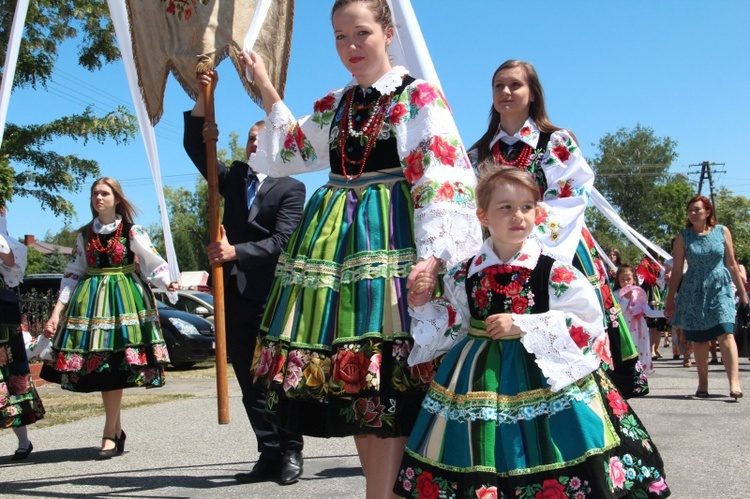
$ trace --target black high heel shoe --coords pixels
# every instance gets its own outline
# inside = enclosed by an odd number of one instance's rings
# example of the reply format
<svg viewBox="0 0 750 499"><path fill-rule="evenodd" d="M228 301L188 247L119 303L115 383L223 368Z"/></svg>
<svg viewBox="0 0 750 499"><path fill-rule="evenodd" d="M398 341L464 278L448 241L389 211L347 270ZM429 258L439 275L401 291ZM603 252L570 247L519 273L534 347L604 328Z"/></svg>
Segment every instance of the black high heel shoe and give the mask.
<svg viewBox="0 0 750 499"><path fill-rule="evenodd" d="M736 403L739 400L737 399L743 398L743 392L739 391L730 391L730 397L734 398Z"/></svg>
<svg viewBox="0 0 750 499"><path fill-rule="evenodd" d="M111 441L116 445L110 449L102 449L99 451L96 460L105 460L114 457L117 453L118 438L102 437L102 444L103 446L105 441Z"/></svg>
<svg viewBox="0 0 750 499"><path fill-rule="evenodd" d="M125 443L127 436L123 429L122 431L121 429L120 438L119 436L116 440L116 454L119 455L123 453L124 453Z"/></svg>

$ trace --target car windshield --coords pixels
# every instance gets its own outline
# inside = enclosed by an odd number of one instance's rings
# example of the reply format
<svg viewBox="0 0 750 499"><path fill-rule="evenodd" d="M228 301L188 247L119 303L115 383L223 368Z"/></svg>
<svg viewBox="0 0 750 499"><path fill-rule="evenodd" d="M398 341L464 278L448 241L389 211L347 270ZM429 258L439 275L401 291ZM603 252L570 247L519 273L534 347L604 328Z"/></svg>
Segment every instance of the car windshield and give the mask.
<svg viewBox="0 0 750 499"><path fill-rule="evenodd" d="M175 308L159 300L156 300L157 308L160 309L169 309L176 310Z"/></svg>
<svg viewBox="0 0 750 499"><path fill-rule="evenodd" d="M193 296L194 296L205 302L209 304L213 307L214 304L212 295L208 293L198 292L199 293L194 293Z"/></svg>

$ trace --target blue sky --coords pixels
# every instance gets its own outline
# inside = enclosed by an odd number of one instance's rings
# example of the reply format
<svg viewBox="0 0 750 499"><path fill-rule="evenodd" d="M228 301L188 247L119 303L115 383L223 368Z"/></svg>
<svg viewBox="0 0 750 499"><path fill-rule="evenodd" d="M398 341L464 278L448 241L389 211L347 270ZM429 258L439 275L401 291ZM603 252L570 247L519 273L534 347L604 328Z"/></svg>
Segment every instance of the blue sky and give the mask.
<svg viewBox="0 0 750 499"><path fill-rule="evenodd" d="M747 172L747 139L742 120L750 116L750 29L750 2L743 0L680 0L604 2L600 0L515 2L492 0L461 2L443 0L413 0L413 5L462 137L468 147L485 131L491 99L490 79L495 69L507 58L523 59L535 64L545 90L548 111L554 123L574 131L586 156L594 156L594 145L605 134L639 124L653 128L658 136L668 136L677 141L679 156L671 168L676 174L698 170L688 166L706 161L726 164L715 177L716 185L729 187L734 193L750 197L750 176ZM64 44L49 91L16 90L11 99L8 121L21 124L42 123L68 113L81 112L88 103L100 114L121 104L131 106L125 75L120 62L93 74L76 67L76 43ZM296 6L295 28L285 102L297 116L310 113L314 100L351 79L337 57L329 18L331 1L299 0ZM139 224L148 225L158 220L157 205L145 151L139 137L128 146L87 144L62 139L51 146L60 153L74 153L100 161L102 174L120 179L127 195L140 209ZM164 185L193 188L196 178L194 168L182 149L182 113L194 104L171 76L166 91L164 116L156 128ZM232 66L225 60L218 68L221 78L217 93L217 120L221 134L219 147L226 147L230 130L242 134L264 114L243 91ZM40 238L49 230L56 233L65 223L31 199L17 198L9 205L9 228L12 235L33 234ZM88 190L72 197L78 216L73 222L76 227L89 221ZM324 172L299 176L310 192L325 182Z"/></svg>

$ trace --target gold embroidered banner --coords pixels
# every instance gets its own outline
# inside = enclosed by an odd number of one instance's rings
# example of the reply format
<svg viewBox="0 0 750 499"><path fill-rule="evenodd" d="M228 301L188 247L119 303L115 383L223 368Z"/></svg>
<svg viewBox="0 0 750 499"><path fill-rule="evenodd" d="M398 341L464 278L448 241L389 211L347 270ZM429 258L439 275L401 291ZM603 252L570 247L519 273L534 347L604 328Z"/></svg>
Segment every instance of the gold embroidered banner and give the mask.
<svg viewBox="0 0 750 499"><path fill-rule="evenodd" d="M203 69L213 69L225 57L230 56L244 86L255 102L262 105L257 89L245 79L238 57L243 41L251 22L257 0L126 0L139 85L151 123L157 124L163 112L163 99L167 78L170 71L189 95L194 99L198 94L195 73ZM287 75L293 23L294 0L273 0L254 48L263 58L272 81L282 97Z"/></svg>

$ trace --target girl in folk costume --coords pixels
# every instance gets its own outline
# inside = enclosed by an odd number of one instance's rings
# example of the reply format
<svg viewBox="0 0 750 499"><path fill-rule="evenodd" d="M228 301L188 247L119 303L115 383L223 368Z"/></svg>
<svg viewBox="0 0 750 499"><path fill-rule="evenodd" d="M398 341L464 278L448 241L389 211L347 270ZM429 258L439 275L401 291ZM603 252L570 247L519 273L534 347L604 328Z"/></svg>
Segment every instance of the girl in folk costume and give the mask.
<svg viewBox="0 0 750 499"><path fill-rule="evenodd" d="M619 267L615 277L614 290L622 309L639 355L639 360L647 374L653 373L652 353L650 336L645 315L647 311L651 311L645 291L640 287L636 285L636 273L632 266L626 264Z"/></svg>
<svg viewBox="0 0 750 499"><path fill-rule="evenodd" d="M27 426L44 417L44 409L31 377L21 325L21 317L15 289L22 280L25 271L27 259L27 248L9 235L7 231L6 208L0 205L0 287L3 303L0 309L0 428L12 428L18 440L18 447L11 459L15 461L26 459L34 449L28 437Z"/></svg>
<svg viewBox="0 0 750 499"><path fill-rule="evenodd" d="M503 169L481 179L477 191L477 216L491 234L477 255L452 268L444 278L444 295L421 306L419 300L410 300L416 346L408 361L422 362L452 346L441 362L408 442L394 491L405 497L482 498L668 496L661 457L635 414L600 366L600 351L607 346L600 309L589 281L573 267L544 254L536 239L528 238L541 211L537 204L541 196L534 180L516 169ZM420 274L414 286L430 286L434 277Z"/></svg>
<svg viewBox="0 0 750 499"><path fill-rule="evenodd" d="M158 387L164 385L164 367L170 361L159 323L155 299L147 282L174 291L179 288L179 283L169 281L169 270L166 263L158 254L144 230L133 222L134 209L125 197L118 181L106 176L95 181L91 188L91 208L94 219L82 228L77 236L75 249L66 268L57 302L45 327L44 335L52 338L52 361L43 367L42 375L45 379L59 383L63 389L81 392L101 391L105 412L105 422L99 459L107 459L123 453L126 437L121 425L120 409L124 388L139 386Z"/></svg>
<svg viewBox="0 0 750 499"><path fill-rule="evenodd" d="M260 135L258 150L249 161L253 170L278 176L330 168L329 182L312 195L298 228L280 258L261 329L266 333L255 352L254 371L257 382L268 386L267 415L273 423L294 432L323 437L353 435L366 479L368 498L389 496L403 449L434 371L434 361L411 367L406 362L413 343L406 300L414 276L422 272L436 277L443 264L451 265L472 254L481 246L481 230L474 214L475 177L446 102L437 86L410 76L406 68L391 65L387 50L394 37L394 22L386 0L336 0L332 9L332 24L339 58L355 79L314 103L313 115L296 121L269 81L263 62L256 53L242 57L261 92L269 124ZM434 287L419 290L425 300L433 295Z"/></svg>
<svg viewBox="0 0 750 499"><path fill-rule="evenodd" d="M591 235L584 225L584 213L594 181L594 174L584 158L572 133L552 125L546 113L543 90L535 69L531 64L516 60L505 61L497 70L492 77L493 99L488 130L470 149L469 155L480 176L497 168L515 168L524 171L536 181L542 197L535 235L540 241L546 254L568 263L572 263L585 274L596 289L598 299L603 311L612 354L612 365L603 364L625 398L645 394L648 390L647 379L638 361L638 356L620 308L607 282L607 273Z"/></svg>
<svg viewBox="0 0 750 499"><path fill-rule="evenodd" d="M666 285L664 275L664 267L656 260L657 257L654 251L651 258L644 256L637 268L637 277L641 287L646 291L648 304L655 309L663 309L666 296ZM649 329L651 348L651 354L654 359L658 359L662 357L659 351L660 341L664 332L668 331L668 326L666 318L662 317L646 318L646 321ZM669 346L668 335L664 347Z"/></svg>

